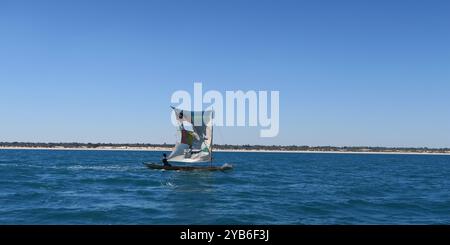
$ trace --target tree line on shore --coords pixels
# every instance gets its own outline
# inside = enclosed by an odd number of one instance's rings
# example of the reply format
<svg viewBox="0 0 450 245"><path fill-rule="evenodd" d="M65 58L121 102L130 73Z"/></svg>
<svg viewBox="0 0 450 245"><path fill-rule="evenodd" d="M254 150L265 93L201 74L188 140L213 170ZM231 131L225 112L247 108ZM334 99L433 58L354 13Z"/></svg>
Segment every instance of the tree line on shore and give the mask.
<svg viewBox="0 0 450 245"><path fill-rule="evenodd" d="M222 145L214 145L214 149L225 150L244 150L281 151L327 151L334 152L332 151L341 152L410 152L433 153L450 153L450 148L439 148L417 147L380 147L358 146L345 146L341 147L335 146L323 146L289 145L285 146L281 145L251 145L247 144L243 145L236 145L224 144ZM79 143L75 142L67 143L42 143L20 142L0 142L0 147L34 148L86 148L90 149L101 148L170 148L174 147L174 144L168 144L130 143L123 144L113 143Z"/></svg>

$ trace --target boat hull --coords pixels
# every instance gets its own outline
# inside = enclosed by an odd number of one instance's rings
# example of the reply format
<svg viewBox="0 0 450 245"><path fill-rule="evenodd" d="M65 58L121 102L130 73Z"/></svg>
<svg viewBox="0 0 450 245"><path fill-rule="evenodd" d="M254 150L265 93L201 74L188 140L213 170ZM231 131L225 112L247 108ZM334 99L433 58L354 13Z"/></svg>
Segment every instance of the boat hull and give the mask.
<svg viewBox="0 0 450 245"><path fill-rule="evenodd" d="M185 171L220 171L231 170L232 166L228 164L224 164L223 166L163 166L162 164L150 163L144 163L145 166L150 169L168 170Z"/></svg>

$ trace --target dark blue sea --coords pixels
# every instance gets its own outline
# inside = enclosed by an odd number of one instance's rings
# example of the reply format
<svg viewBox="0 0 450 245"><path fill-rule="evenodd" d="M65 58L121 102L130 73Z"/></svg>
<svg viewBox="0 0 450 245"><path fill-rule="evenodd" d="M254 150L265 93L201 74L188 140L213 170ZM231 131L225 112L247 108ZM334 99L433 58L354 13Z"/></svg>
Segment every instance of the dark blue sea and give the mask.
<svg viewBox="0 0 450 245"><path fill-rule="evenodd" d="M450 224L450 156L436 155L332 154L308 153L215 153L217 164L230 163L235 168L228 172L182 172L150 170L143 166L141 162L158 160L163 152L135 151L83 151L49 150L0 150L0 224Z"/></svg>

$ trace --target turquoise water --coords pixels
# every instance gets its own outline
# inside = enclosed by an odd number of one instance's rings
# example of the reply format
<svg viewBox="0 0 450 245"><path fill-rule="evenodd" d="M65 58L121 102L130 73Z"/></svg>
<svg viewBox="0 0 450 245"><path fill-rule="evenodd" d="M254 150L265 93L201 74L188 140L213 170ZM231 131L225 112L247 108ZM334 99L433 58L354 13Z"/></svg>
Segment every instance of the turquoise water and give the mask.
<svg viewBox="0 0 450 245"><path fill-rule="evenodd" d="M163 152L8 150L0 150L0 224L450 224L450 156L426 155L313 154L259 153L215 153L215 159L221 163L231 163L236 168L229 172L177 172L146 169L140 162L158 160Z"/></svg>

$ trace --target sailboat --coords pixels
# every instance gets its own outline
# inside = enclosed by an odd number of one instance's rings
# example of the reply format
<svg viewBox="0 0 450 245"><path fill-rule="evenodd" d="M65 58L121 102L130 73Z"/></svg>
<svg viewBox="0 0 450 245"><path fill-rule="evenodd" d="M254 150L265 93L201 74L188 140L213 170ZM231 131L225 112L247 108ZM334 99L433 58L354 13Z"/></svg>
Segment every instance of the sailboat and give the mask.
<svg viewBox="0 0 450 245"><path fill-rule="evenodd" d="M165 166L160 163L144 163L149 169L180 170L188 171L193 170L203 170L208 171L227 170L232 169L232 165L228 164L225 164L221 166L213 166L213 123L214 111L210 110L204 111L194 111L182 110L171 106L175 114L180 134L180 141L176 143L173 150L167 159L172 164L171 166ZM173 162L183 163L183 165L173 165ZM207 165L204 163L210 163Z"/></svg>

